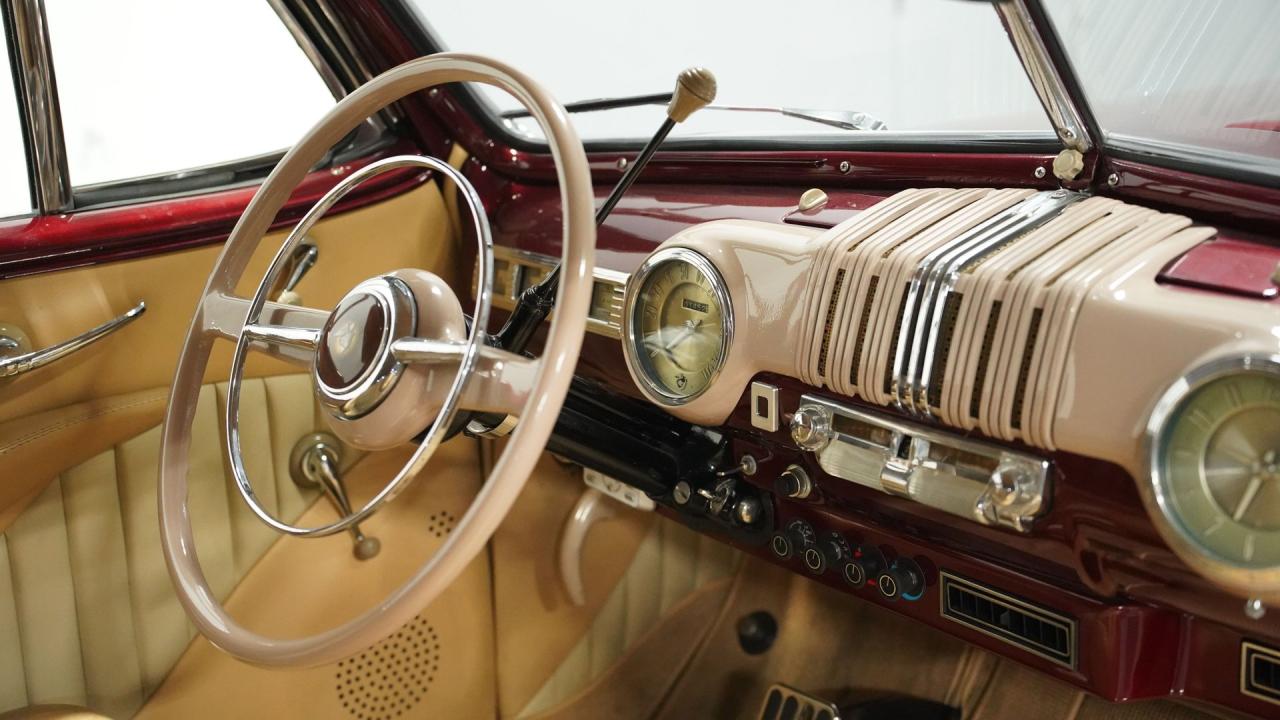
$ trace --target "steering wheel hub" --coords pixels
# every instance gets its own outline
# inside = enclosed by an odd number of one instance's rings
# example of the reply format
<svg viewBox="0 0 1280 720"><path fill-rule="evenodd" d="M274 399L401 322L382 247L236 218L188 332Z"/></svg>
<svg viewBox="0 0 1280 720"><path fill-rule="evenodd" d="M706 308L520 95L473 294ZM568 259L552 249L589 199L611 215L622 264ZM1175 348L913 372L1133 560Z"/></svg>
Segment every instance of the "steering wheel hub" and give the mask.
<svg viewBox="0 0 1280 720"><path fill-rule="evenodd" d="M390 351L393 340L413 335L417 325L417 305L412 290L402 279L387 275L370 279L359 284L340 301L322 328L317 348L313 373L318 398L329 413L340 419L354 419L364 416L378 406L393 389L405 368Z"/></svg>

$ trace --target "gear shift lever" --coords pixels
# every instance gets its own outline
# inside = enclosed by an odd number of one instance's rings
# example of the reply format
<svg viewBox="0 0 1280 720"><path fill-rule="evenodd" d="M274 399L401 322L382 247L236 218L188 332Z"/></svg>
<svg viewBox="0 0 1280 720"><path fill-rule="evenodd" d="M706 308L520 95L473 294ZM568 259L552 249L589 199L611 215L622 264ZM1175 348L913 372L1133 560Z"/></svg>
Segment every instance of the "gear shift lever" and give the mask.
<svg viewBox="0 0 1280 720"><path fill-rule="evenodd" d="M291 454L290 468L293 481L301 487L318 488L323 492L340 516L345 517L352 514L353 510L338 468L341 461L341 450L338 441L326 433L313 433L302 438L295 446ZM358 525L353 525L350 529L353 541L353 555L359 560L367 560L376 556L380 550L380 542L377 538L364 535Z"/></svg>

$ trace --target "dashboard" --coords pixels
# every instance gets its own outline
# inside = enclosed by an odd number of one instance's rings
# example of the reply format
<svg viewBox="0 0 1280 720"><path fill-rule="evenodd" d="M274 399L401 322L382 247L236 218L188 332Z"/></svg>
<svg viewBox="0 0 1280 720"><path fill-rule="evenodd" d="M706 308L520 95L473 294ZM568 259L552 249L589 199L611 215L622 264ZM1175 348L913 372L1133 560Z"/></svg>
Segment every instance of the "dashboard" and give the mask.
<svg viewBox="0 0 1280 720"><path fill-rule="evenodd" d="M1280 599L1280 312L1272 303L1193 290L1165 281L1169 265L1218 234L1181 216L1063 190L935 188L878 195L843 192L809 213L777 200L745 206L665 203L662 188L635 198L645 221L601 235L592 317L575 385L551 448L646 491L667 515L767 559L1115 700L1181 695L1261 714L1275 713L1280 695L1269 674L1280 665L1280 628L1266 606ZM511 308L518 293L555 263L528 224L499 222L497 306Z"/></svg>

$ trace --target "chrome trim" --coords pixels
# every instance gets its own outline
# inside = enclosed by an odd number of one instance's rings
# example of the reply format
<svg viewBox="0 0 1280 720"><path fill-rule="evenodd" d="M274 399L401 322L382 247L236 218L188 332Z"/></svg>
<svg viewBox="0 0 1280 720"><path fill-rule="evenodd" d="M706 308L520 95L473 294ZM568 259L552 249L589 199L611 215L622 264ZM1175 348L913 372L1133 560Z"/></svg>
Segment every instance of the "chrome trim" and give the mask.
<svg viewBox="0 0 1280 720"><path fill-rule="evenodd" d="M926 256L912 273L907 298L900 311L902 319L893 360L891 390L895 406L920 417L932 417L928 401L928 392L933 381L932 372L945 304L953 289L961 271L968 265L1003 247L1009 242L1051 219L1066 206L1083 199L1085 195L1064 190L1040 192L979 224Z"/></svg>
<svg viewBox="0 0 1280 720"><path fill-rule="evenodd" d="M467 382L473 374L483 347L492 304L493 250L491 229L478 192L464 175L444 161L428 156L394 156L370 164L352 173L327 192L293 228L280 247L247 305L243 327L257 324L266 305L268 292L278 281L290 257L321 216L357 185L380 174L406 167L419 167L439 172L455 183L472 216L472 229L476 239L480 283L477 289L471 326L458 368L435 420L409 462L358 511L327 524L310 528L299 527L278 520L260 503L247 476L242 457L239 423L240 392L250 338L238 331L228 379L225 414L226 448L233 479L242 498L260 520L278 532L299 537L323 537L345 531L366 519L405 489L413 478L417 476L443 440L457 413L460 399ZM392 341L383 344L384 355L392 356Z"/></svg>
<svg viewBox="0 0 1280 720"><path fill-rule="evenodd" d="M1059 138L1066 147L1086 153L1094 146L1082 114L1075 104L1048 52L1039 31L1031 17L1024 0L1006 0L993 4L1005 24L1011 41L1030 82Z"/></svg>
<svg viewBox="0 0 1280 720"><path fill-rule="evenodd" d="M242 329L243 334L252 341L289 346L312 352L316 350L321 332L318 328L291 327L256 324L245 324Z"/></svg>
<svg viewBox="0 0 1280 720"><path fill-rule="evenodd" d="M1023 600L985 585L961 577L945 570L939 570L939 612L940 616L975 631L996 639L1067 668L1075 669L1078 654L1077 645L1078 630L1076 620L1055 610ZM988 599L1008 606L1024 614L1033 616L1039 621L1057 626L1066 631L1068 638L1068 658L1064 660L1049 653L1040 651L1033 646L1017 640L1018 636L1012 633L1002 634L989 629L977 620L948 612L948 589L952 584L977 595L984 596Z"/></svg>
<svg viewBox="0 0 1280 720"><path fill-rule="evenodd" d="M284 0L266 0L270 5L309 61L310 61L335 99L342 99L347 93L347 89L333 67L320 52L312 37L307 33L293 13L285 4Z"/></svg>
<svg viewBox="0 0 1280 720"><path fill-rule="evenodd" d="M557 259L543 254L504 246L495 246L494 251L495 262L506 262L509 266L507 276L495 278L494 307L512 311L517 304L522 276L532 270L539 272L543 277L559 264ZM590 314L587 319L587 330L603 336L618 339L622 338L622 317L625 288L628 278L627 273L604 268L596 267L593 272L594 283L593 300L588 312L595 311L594 296L600 284L604 284L610 294L611 305L607 319L602 319ZM549 322L554 314L554 310L545 320Z"/></svg>
<svg viewBox="0 0 1280 720"><path fill-rule="evenodd" d="M1280 565L1264 568L1245 567L1233 563L1208 549L1184 527L1166 492L1166 478L1160 460L1164 433L1172 416L1184 399L1208 383L1233 374L1251 372L1260 372L1280 376L1280 354L1257 352L1216 357L1195 367L1174 381L1154 404L1143 434L1144 454L1149 478L1136 483L1147 511L1161 536L1187 565L1210 580L1245 598L1259 597L1272 600L1280 596Z"/></svg>
<svg viewBox="0 0 1280 720"><path fill-rule="evenodd" d="M411 336L415 333L417 325L417 305L412 292L405 282L392 276L381 276L361 282L340 301L329 323L352 298L371 297L380 307L385 319L379 344L378 357L366 367L359 377L343 386L335 387L328 385L321 376L318 363L313 363L312 377L320 404L337 420L347 420L362 417L376 408L395 386L406 365L391 348L394 341ZM250 337L261 328L251 323L245 325L244 336ZM322 337L332 330L327 327L316 336Z"/></svg>
<svg viewBox="0 0 1280 720"><path fill-rule="evenodd" d="M987 526L1002 527L1026 534L1035 520L1047 511L1052 492L1048 459L996 445L950 434L906 421L833 402L817 395L804 394L794 417L805 415L825 418L822 442L806 448L816 455L820 468L833 477L914 501ZM954 450L970 458L980 458L988 467L957 463L944 452L935 457L934 450Z"/></svg>
<svg viewBox="0 0 1280 720"><path fill-rule="evenodd" d="M636 377L641 379L639 389L653 402L668 407L684 405L700 396L714 384L723 369L732 345L735 324L731 297L724 279L713 263L703 255L689 248L673 246L661 249L650 255L627 281L623 313L624 357ZM638 294L648 277L659 267L670 262L685 262L708 278L721 310L721 331L723 339L713 373L701 389L691 395L679 395L666 391L649 377L636 353L639 341L636 335L636 311Z"/></svg>
<svg viewBox="0 0 1280 720"><path fill-rule="evenodd" d="M1254 663L1250 661L1257 656L1261 656L1280 667L1280 650L1249 641L1242 641L1239 675L1240 679L1240 692L1247 696L1273 704L1280 705L1280 692L1268 688L1263 691L1256 690L1258 683L1253 680L1254 675L1253 671Z"/></svg>
<svg viewBox="0 0 1280 720"><path fill-rule="evenodd" d="M780 426L779 391L778 386L758 381L753 381L751 387L750 413L752 426L766 432L777 432ZM760 404L763 400L765 412L760 414Z"/></svg>
<svg viewBox="0 0 1280 720"><path fill-rule="evenodd" d="M295 445L291 453L289 467L293 482L303 488L318 489L325 495L340 517L352 514L352 509L346 487L339 470L342 458L342 447L336 438L327 433L317 432L302 437ZM357 524L348 529L352 537L354 558L363 561L375 557L381 549L381 543L376 537L366 536Z"/></svg>
<svg viewBox="0 0 1280 720"><path fill-rule="evenodd" d="M73 197L51 49L43 0L11 0L3 3L8 32L12 45L9 49L30 172L29 181L36 210L42 214L65 212L73 208Z"/></svg>
<svg viewBox="0 0 1280 720"><path fill-rule="evenodd" d="M136 306L117 317L68 340L43 349L17 354L8 354L21 350L22 343L16 339L0 333L0 379L9 378L38 369L84 348L131 323L146 311L146 302L139 302Z"/></svg>

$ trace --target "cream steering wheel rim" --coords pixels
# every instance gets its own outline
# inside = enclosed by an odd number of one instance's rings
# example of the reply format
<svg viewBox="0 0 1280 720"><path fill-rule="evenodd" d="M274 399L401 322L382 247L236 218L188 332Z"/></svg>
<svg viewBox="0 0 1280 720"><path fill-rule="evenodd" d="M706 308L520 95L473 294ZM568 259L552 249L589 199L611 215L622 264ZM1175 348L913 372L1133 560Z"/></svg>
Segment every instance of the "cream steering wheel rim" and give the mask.
<svg viewBox="0 0 1280 720"><path fill-rule="evenodd" d="M181 352L163 426L158 499L162 549L177 596L197 630L222 650L249 662L270 666L305 666L330 663L360 651L400 629L447 587L483 548L516 499L549 438L570 383L583 338L591 289L595 239L593 195L585 152L562 107L539 84L501 62L474 55L440 54L408 62L384 73L344 98L282 159L253 198L231 234L210 275ZM449 82L480 82L508 91L531 112L545 134L555 162L563 211L563 258L556 310L519 425L472 505L441 548L413 576L380 603L346 624L315 635L285 639L268 637L246 629L229 616L206 581L197 556L187 504L187 477L191 432L200 387L214 341L226 335L227 311L212 302L229 298L272 221L292 191L327 150L370 115L411 93Z"/></svg>

